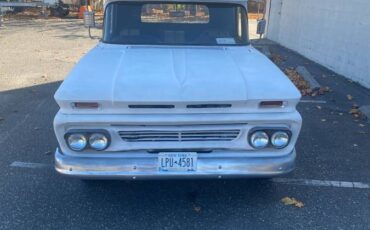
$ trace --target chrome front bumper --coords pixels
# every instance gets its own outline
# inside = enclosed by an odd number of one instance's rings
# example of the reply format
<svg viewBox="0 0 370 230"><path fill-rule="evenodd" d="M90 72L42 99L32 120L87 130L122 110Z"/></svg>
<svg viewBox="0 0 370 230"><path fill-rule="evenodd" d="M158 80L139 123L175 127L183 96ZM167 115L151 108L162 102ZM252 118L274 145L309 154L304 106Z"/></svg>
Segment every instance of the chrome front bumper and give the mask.
<svg viewBox="0 0 370 230"><path fill-rule="evenodd" d="M227 155L233 155L232 152L224 152L219 154L207 153L198 155L197 166L197 171L181 172L163 172L158 170L158 159L157 154L151 154L143 152L140 157L124 157L81 157L69 156L62 153L57 149L55 156L55 169L61 174L83 178L100 179L116 179L133 180L138 179L170 179L193 178L225 178L248 177L272 177L291 172L295 166L295 162L296 154L295 150L287 155L274 157L255 157L241 156L235 157L235 155L228 157Z"/></svg>

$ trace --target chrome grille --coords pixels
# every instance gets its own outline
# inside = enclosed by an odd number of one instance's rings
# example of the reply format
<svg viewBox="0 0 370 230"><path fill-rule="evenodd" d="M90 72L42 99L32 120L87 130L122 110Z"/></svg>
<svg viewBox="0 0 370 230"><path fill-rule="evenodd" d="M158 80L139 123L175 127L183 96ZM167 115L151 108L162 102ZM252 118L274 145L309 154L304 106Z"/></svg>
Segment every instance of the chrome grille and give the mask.
<svg viewBox="0 0 370 230"><path fill-rule="evenodd" d="M119 131L119 134L123 141L130 142L190 142L195 141L193 142L202 141L231 141L235 139L239 136L240 130L236 129L230 129L226 130L189 130L175 131L153 130L127 131Z"/></svg>

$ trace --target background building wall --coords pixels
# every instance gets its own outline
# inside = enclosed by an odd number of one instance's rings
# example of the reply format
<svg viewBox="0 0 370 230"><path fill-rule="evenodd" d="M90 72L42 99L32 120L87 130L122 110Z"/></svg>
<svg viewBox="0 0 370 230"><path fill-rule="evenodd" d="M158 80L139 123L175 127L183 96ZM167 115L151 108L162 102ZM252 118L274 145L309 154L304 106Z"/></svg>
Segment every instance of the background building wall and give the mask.
<svg viewBox="0 0 370 230"><path fill-rule="evenodd" d="M269 22L267 28L266 37L281 44L286 47L294 50L312 60L317 62L340 74L352 79L369 88L370 88L370 0L268 0L267 13Z"/></svg>

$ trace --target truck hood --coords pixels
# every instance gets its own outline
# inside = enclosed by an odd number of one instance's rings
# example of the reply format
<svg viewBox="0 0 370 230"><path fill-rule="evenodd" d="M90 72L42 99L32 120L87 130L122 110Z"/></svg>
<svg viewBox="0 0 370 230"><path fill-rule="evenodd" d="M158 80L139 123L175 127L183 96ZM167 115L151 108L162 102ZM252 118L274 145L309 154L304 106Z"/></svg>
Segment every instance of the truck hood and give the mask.
<svg viewBox="0 0 370 230"><path fill-rule="evenodd" d="M172 108L173 110L197 108L218 109L225 111L234 112L251 108L263 100L278 100L289 101L294 108L300 97L300 93L285 75L268 59L252 47L184 47L157 46L128 46L100 44L87 54L74 68L55 94L55 98L63 111L67 113L81 112L72 108L71 103L76 102L98 102L103 110L112 113L140 112L144 109L152 108L151 112L158 112L162 109Z"/></svg>

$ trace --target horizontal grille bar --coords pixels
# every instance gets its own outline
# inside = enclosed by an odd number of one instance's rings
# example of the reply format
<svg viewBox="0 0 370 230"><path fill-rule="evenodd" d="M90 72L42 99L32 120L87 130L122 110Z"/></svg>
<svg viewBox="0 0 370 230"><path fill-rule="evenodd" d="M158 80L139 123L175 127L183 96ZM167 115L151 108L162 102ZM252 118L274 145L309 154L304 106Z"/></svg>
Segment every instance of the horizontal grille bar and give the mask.
<svg viewBox="0 0 370 230"><path fill-rule="evenodd" d="M176 107L173 105L128 105L129 108L134 109L171 109Z"/></svg>
<svg viewBox="0 0 370 230"><path fill-rule="evenodd" d="M178 142L201 141L231 141L237 138L240 134L240 130L235 129L233 130L192 130L172 131L160 130L124 131L119 131L119 134L123 141L130 142Z"/></svg>
<svg viewBox="0 0 370 230"><path fill-rule="evenodd" d="M194 108L198 109L205 108L230 108L233 106L230 104L194 104L192 105L187 105L187 108Z"/></svg>
<svg viewBox="0 0 370 230"><path fill-rule="evenodd" d="M128 108L133 109L174 109L176 105L168 104L130 104L129 103ZM214 108L231 108L232 106L232 104L190 104L185 106L187 107L186 108L191 109L195 109Z"/></svg>

